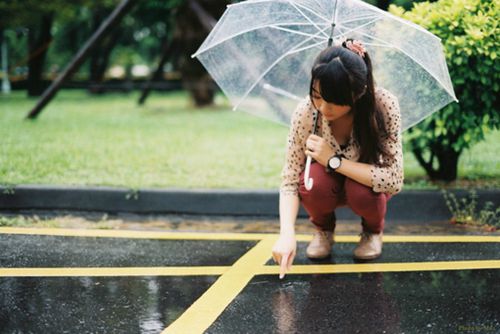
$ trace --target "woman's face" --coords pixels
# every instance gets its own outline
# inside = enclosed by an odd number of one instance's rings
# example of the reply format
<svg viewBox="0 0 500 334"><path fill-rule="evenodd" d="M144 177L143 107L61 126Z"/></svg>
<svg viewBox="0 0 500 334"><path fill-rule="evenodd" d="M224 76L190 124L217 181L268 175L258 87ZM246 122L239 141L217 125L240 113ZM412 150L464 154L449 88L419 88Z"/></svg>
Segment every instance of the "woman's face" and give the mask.
<svg viewBox="0 0 500 334"><path fill-rule="evenodd" d="M316 107L326 120L331 121L337 120L347 114L351 109L351 107L347 105L343 106L344 105L338 105L331 103L327 102L322 98L320 94L320 90L319 81L315 81L313 84L312 101L315 107Z"/></svg>

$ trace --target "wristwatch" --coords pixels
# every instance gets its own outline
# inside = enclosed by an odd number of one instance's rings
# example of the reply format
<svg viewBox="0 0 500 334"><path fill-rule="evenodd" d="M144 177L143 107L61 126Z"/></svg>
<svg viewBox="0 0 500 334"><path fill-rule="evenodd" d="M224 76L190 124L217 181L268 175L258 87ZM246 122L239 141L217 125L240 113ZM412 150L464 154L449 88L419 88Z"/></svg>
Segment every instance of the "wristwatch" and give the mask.
<svg viewBox="0 0 500 334"><path fill-rule="evenodd" d="M326 170L328 173L332 173L333 172L341 166L342 160L344 157L345 159L345 155L341 154L336 154L329 159L326 166Z"/></svg>

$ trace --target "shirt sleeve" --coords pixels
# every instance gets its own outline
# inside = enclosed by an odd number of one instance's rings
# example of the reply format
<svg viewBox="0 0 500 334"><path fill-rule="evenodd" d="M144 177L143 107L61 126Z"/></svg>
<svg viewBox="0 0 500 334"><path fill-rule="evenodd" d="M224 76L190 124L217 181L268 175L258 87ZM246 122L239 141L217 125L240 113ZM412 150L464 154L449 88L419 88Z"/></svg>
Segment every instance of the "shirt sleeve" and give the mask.
<svg viewBox="0 0 500 334"><path fill-rule="evenodd" d="M393 154L393 158L381 156L380 158L388 164L384 167L380 167L379 164L375 164L371 169L372 188L374 192L379 192L388 193L394 195L402 190L404 178L402 142L401 125L401 118L398 100L395 96L383 89L378 100L379 105L385 112L385 120L386 128L389 135L383 138L383 144L390 153Z"/></svg>
<svg viewBox="0 0 500 334"><path fill-rule="evenodd" d="M288 135L285 163L281 173L281 177L282 181L280 187L280 194L298 195L300 175L305 166L306 158L304 149L305 141L307 138L308 123L311 123L311 129L312 127L312 117L308 114L309 106L309 99L307 98L298 104L292 115L291 126Z"/></svg>

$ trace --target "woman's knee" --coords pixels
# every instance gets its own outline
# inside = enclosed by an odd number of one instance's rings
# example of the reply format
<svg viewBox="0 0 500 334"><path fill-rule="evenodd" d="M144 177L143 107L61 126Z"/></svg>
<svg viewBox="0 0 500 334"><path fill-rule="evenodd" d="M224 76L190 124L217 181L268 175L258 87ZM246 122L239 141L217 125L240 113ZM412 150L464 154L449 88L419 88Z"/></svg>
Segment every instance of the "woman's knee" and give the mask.
<svg viewBox="0 0 500 334"><path fill-rule="evenodd" d="M305 170L300 175L299 191L301 198L310 198L321 199L330 198L340 193L342 186L337 178L333 177L325 171L325 168L321 164L317 163L313 163L310 167L310 173L309 177L313 179L313 186L311 190L307 190L305 186L304 179Z"/></svg>
<svg viewBox="0 0 500 334"><path fill-rule="evenodd" d="M354 180L347 178L345 184L346 199L348 204L351 208L356 209L359 211L381 211L380 213L384 215L385 213L386 195L383 193L377 193L373 191L371 187L362 184Z"/></svg>

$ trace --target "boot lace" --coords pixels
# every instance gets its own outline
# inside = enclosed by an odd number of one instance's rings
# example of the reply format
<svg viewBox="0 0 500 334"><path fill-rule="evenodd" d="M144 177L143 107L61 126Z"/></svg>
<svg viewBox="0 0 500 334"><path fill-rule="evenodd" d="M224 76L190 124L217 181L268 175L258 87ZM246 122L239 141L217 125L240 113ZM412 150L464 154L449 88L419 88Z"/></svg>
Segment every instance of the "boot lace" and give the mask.
<svg viewBox="0 0 500 334"><path fill-rule="evenodd" d="M315 232L318 233L320 237L321 237L327 240L332 241L333 239L333 232L318 230Z"/></svg>
<svg viewBox="0 0 500 334"><path fill-rule="evenodd" d="M372 235L372 233L365 231L362 232L358 235L362 238L360 239L364 239L369 240Z"/></svg>
<svg viewBox="0 0 500 334"><path fill-rule="evenodd" d="M326 238L328 238L328 235L333 232L323 231L319 231L322 236Z"/></svg>

